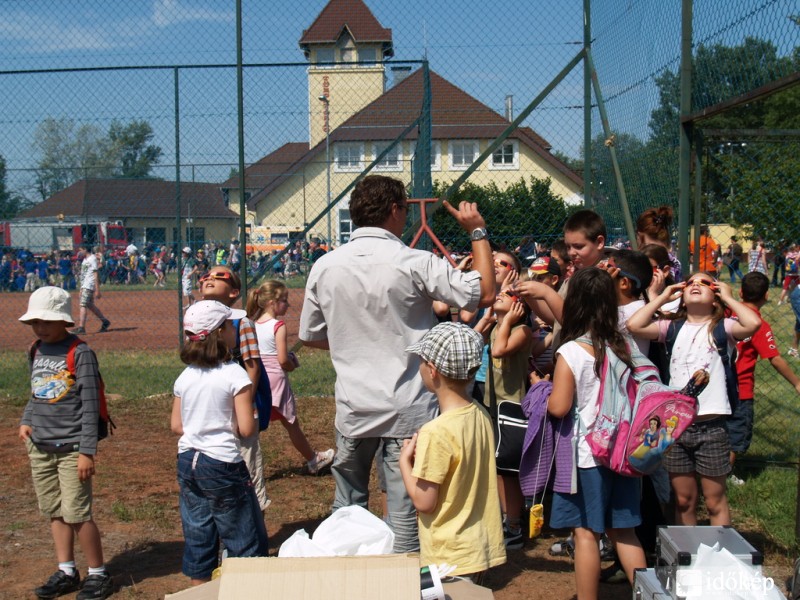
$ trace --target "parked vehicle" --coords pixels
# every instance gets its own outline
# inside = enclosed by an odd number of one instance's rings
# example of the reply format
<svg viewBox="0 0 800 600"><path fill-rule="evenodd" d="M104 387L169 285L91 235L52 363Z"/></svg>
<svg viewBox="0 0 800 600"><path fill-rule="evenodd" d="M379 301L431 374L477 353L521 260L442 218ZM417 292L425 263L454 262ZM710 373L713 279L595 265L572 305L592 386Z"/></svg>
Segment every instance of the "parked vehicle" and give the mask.
<svg viewBox="0 0 800 600"><path fill-rule="evenodd" d="M129 244L127 231L121 222L112 222L106 221L90 223L85 222L12 220L0 223L0 245L26 248L35 253L48 253L54 250L61 251L66 250L73 251L85 246L100 246L106 249L123 249Z"/></svg>

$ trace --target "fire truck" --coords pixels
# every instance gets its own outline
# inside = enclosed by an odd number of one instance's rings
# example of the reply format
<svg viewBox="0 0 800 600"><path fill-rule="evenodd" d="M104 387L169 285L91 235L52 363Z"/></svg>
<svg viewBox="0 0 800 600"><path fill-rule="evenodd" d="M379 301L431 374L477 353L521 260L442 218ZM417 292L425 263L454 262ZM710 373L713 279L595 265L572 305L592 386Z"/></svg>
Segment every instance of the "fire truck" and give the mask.
<svg viewBox="0 0 800 600"><path fill-rule="evenodd" d="M122 250L129 244L127 230L120 221L81 222L75 221L14 220L0 223L0 246L24 248L36 253L48 253L52 251L73 251L85 246L100 246L105 249Z"/></svg>

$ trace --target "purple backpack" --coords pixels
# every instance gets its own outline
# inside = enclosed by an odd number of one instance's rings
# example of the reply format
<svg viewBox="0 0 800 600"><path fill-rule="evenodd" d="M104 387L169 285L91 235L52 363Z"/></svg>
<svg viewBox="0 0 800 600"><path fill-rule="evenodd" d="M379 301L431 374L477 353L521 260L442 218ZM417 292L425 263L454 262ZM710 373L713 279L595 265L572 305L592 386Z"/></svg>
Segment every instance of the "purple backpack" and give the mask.
<svg viewBox="0 0 800 600"><path fill-rule="evenodd" d="M657 367L641 354L634 343L630 347L633 371L607 347L601 374L601 384L597 400L598 410L594 424L588 428L579 420L580 433L584 435L595 459L604 466L622 475L636 477L654 472L661 464L664 454L696 418L697 396L705 385L694 385L693 380L681 391L660 383ZM579 338L580 342L591 343L587 338Z"/></svg>

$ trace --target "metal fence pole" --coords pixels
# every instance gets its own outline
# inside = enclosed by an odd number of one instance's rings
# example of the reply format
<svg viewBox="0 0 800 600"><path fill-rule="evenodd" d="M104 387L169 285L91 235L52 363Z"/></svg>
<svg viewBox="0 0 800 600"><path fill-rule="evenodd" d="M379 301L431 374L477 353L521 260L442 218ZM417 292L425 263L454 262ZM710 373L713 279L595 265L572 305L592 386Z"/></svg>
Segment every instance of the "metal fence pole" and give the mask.
<svg viewBox="0 0 800 600"><path fill-rule="evenodd" d="M174 119L175 141L175 184L176 218L176 251L178 284L177 289L178 299L179 347L183 347L183 300L181 274L183 269L181 207L180 168L180 101L179 78L179 68L173 68L174 91Z"/></svg>
<svg viewBox="0 0 800 600"><path fill-rule="evenodd" d="M679 201L678 229L679 253L678 257L685 268L688 264L688 245L690 194L691 144L691 123L681 123L679 134L679 179L678 183ZM693 7L692 0L682 0L681 44L680 91L680 115L684 116L691 113L692 65L692 23ZM695 248L699 243L699 231L695 230ZM694 262L696 268L700 252L696 252Z"/></svg>
<svg viewBox="0 0 800 600"><path fill-rule="evenodd" d="M591 67L587 58L591 48L591 0L584 0L583 6L584 28L584 48L585 52L584 65L584 161L583 169L584 177L584 205L588 207L594 207L592 191L592 156L591 147L592 135L591 126L592 108Z"/></svg>
<svg viewBox="0 0 800 600"><path fill-rule="evenodd" d="M246 217L245 176L244 141L243 77L242 30L242 5L241 0L236 0L236 35L237 57L237 109L238 131L238 162L239 178L238 176L240 224L239 238L240 242L240 271L244 268L244 275L241 279L241 300L243 309L246 305L247 293L247 281L246 270L248 265L246 239Z"/></svg>

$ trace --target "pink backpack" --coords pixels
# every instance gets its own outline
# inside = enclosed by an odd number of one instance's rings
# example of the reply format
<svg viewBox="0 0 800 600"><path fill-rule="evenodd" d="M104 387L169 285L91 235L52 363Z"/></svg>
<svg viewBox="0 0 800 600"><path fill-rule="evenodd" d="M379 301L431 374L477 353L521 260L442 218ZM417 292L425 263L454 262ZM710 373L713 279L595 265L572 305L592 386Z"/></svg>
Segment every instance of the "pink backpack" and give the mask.
<svg viewBox="0 0 800 600"><path fill-rule="evenodd" d="M620 474L628 476L641 476L654 472L661 464L664 454L696 418L697 396L705 385L696 385L693 380L681 391L660 383L657 368L639 352L635 345L630 345L631 357L634 367L633 371L607 347L601 375L601 385L597 400L598 410L594 426L587 428L579 418L580 433L584 435L594 457L603 465ZM579 338L580 342L591 343L587 338Z"/></svg>

